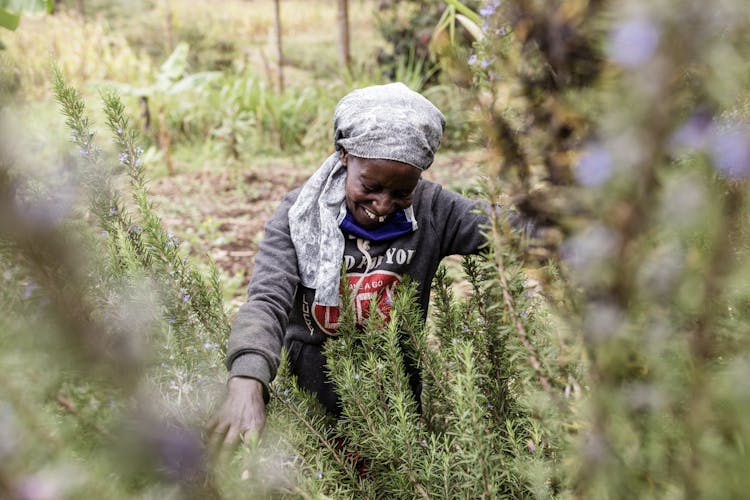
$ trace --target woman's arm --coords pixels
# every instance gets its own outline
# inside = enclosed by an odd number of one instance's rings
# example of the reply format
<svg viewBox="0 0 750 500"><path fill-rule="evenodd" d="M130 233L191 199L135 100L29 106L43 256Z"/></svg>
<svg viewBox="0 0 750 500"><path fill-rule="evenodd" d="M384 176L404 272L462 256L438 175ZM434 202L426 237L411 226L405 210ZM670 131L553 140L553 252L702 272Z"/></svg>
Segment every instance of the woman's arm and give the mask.
<svg viewBox="0 0 750 500"><path fill-rule="evenodd" d="M275 376L280 360L280 354L284 336L293 304L295 291L299 281L296 254L289 234L288 211L296 198L297 190L286 196L265 227L265 236L256 255L254 268L248 292L248 300L240 309L234 322L230 336L226 363L230 373L226 397L222 405L209 423L210 443L214 451L234 448L244 436L252 435L257 436L263 429L265 422L265 404L269 399L268 385Z"/></svg>

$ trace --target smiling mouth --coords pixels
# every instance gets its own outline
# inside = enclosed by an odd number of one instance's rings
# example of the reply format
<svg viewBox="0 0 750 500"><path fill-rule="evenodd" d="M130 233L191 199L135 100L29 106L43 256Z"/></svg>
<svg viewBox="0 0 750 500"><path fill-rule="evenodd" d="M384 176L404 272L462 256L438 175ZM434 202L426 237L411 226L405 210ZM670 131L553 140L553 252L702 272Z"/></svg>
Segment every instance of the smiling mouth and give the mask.
<svg viewBox="0 0 750 500"><path fill-rule="evenodd" d="M370 220L375 221L381 223L385 221L387 216L377 216L375 213L364 207L361 207L365 210L364 211Z"/></svg>

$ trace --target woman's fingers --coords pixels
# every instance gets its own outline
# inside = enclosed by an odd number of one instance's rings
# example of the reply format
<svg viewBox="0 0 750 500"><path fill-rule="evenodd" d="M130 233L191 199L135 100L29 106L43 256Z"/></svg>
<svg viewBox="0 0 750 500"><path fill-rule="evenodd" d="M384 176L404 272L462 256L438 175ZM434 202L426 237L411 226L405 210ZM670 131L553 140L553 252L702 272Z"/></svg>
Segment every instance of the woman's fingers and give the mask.
<svg viewBox="0 0 750 500"><path fill-rule="evenodd" d="M216 421L214 424L209 426L209 450L212 456L217 457L224 443L226 434L229 426L225 424L223 425Z"/></svg>

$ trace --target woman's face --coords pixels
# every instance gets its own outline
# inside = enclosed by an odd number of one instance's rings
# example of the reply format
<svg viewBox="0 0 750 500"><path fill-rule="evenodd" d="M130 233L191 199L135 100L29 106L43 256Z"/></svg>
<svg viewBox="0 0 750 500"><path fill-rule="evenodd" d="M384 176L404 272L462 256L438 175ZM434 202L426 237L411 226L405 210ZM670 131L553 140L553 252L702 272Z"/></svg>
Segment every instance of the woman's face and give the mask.
<svg viewBox="0 0 750 500"><path fill-rule="evenodd" d="M393 160L359 158L341 151L341 162L347 170L346 181L346 205L357 224L364 228L373 228L384 222L386 217L411 205L413 192L416 187L421 175L421 170L413 166Z"/></svg>

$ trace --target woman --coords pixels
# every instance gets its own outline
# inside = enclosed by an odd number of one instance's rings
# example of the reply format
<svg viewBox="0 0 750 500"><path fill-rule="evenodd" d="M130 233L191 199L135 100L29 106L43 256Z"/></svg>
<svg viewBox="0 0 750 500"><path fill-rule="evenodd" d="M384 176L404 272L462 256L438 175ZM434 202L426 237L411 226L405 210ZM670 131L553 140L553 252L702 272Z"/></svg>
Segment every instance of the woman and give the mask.
<svg viewBox="0 0 750 500"><path fill-rule="evenodd" d="M445 121L441 112L424 97L399 83L354 90L338 103L334 116L334 144L336 150L302 188L289 192L266 226L266 233L256 258L246 304L241 307L230 335L227 363L230 373L226 400L209 425L213 443L234 447L246 432L260 432L264 426L269 384L278 369L282 344L286 347L292 370L301 386L315 394L328 411L336 415L339 411L337 396L326 378L323 346L328 337L336 334L341 286L348 285L359 321L370 312L370 302L376 300L380 314L388 318L392 289L407 275L419 284L418 295L422 311L426 317L432 280L443 256L475 253L485 243L479 227L488 222L486 217L475 212L477 202L445 190L440 185L420 179L422 174L432 163L442 137ZM413 389L418 393L418 374L412 370ZM340 282L342 263L346 270L346 284Z"/></svg>

